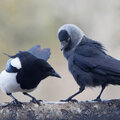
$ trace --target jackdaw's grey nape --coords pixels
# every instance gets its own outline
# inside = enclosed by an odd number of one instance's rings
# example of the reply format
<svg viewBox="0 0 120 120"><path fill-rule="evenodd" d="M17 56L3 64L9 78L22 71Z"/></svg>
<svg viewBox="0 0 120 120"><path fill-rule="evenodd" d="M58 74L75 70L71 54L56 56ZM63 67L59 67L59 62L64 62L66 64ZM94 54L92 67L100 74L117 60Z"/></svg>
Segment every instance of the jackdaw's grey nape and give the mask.
<svg viewBox="0 0 120 120"><path fill-rule="evenodd" d="M68 60L68 64L69 70L73 76L75 80L80 87L79 91L74 94L64 101L68 101L72 100L72 98L82 92L85 88L86 87L90 87L101 86L102 88L101 92L95 100L98 101L102 100L100 98L102 93L106 86L110 84L115 85L120 85L120 61L106 54L104 47L102 44L87 37L81 29L75 25L71 24L66 24L62 26L61 26L58 31L58 39L60 40L61 46L61 50L63 50L63 54L66 59Z"/></svg>
<svg viewBox="0 0 120 120"><path fill-rule="evenodd" d="M50 64L48 64L47 60L49 59L50 55L50 49L48 48L40 49L40 47L41 46L37 45L33 47L30 50L26 51L21 51L15 55L14 56L6 55L12 59L9 59L7 63L6 68L5 70L1 72L0 77L0 86L1 90L11 97L14 101L12 102L15 104L21 105L21 102L18 101L12 94L12 93L17 92L22 92L23 94L28 96L32 98L32 102L39 104L39 101L35 99L36 98L27 93L35 90L40 82L44 79L49 76L54 76L60 78L60 75L52 68Z"/></svg>

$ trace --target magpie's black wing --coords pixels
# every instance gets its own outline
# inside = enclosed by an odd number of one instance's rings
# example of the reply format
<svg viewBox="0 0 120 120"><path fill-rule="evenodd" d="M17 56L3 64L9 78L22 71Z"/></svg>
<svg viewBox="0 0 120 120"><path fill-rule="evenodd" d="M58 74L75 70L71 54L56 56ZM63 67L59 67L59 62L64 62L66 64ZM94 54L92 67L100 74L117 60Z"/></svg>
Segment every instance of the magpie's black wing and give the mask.
<svg viewBox="0 0 120 120"><path fill-rule="evenodd" d="M26 52L28 52L35 56L36 57L40 59L42 59L46 61L50 58L50 56L51 52L50 54L50 48L48 48L40 49L40 45L35 45L37 46L34 46L30 49ZM8 53L3 53L6 55L11 58L17 57L15 56L17 55L12 56L7 54ZM19 53L23 52L24 51L19 51ZM17 52L17 54L18 54L18 53Z"/></svg>
<svg viewBox="0 0 120 120"><path fill-rule="evenodd" d="M47 63L49 62L45 62L47 61L40 59L38 59L34 61L35 66L39 69L42 69L47 70L52 69L51 65L49 64Z"/></svg>
<svg viewBox="0 0 120 120"><path fill-rule="evenodd" d="M28 50L28 52L32 54L38 58L42 59L47 61L49 58L51 53L50 52L50 48L48 48L40 49L40 45L37 45Z"/></svg>
<svg viewBox="0 0 120 120"><path fill-rule="evenodd" d="M40 82L42 80L48 76L46 73L48 71L49 71L50 66L45 60L39 59L35 59L37 60L34 60L29 63L29 62L28 60L27 66L23 66L22 69L19 70L17 74L17 82L20 83L21 88L26 89L31 89L36 87Z"/></svg>
<svg viewBox="0 0 120 120"><path fill-rule="evenodd" d="M89 44L86 44L82 45L78 45L74 53L73 62L81 69L88 72L92 72L103 75L109 75L107 74L118 76L120 76L120 61L106 54L102 48L101 46L101 49L99 45L99 47L95 47L95 45L94 44L88 45Z"/></svg>

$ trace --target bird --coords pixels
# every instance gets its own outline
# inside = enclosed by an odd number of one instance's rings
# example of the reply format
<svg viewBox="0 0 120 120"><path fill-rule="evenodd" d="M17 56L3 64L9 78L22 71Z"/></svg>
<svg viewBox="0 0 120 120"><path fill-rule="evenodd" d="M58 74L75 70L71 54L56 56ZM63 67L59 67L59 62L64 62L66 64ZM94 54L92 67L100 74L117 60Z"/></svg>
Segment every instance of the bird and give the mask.
<svg viewBox="0 0 120 120"><path fill-rule="evenodd" d="M17 92L21 92L25 95L26 95L33 99L31 101L35 103L39 104L39 101L34 97L27 92L31 92L36 89L39 83L47 77L49 76L53 76L56 77L61 78L61 77L52 67L47 61L49 59L50 55L50 48L46 48L42 49L41 50L40 45L36 45L27 51L20 51L14 55L13 56L7 55L9 54L3 53L6 55L10 58L7 63L5 70L3 70L0 74L0 87L2 91L13 99L12 103L19 105L23 103L19 101L11 94Z"/></svg>
<svg viewBox="0 0 120 120"><path fill-rule="evenodd" d="M99 42L88 37L87 36L77 25L73 24L64 24L58 29L58 33L57 35L59 42L60 40L61 47L61 51L63 51L63 54L66 59L68 62L68 66L69 70L79 87L80 85L79 91L74 94L66 99L65 101L69 101L73 100L72 98L81 93L85 90L86 87L95 87L99 86L102 88L99 94L94 101L101 101L101 96L104 90L109 84L116 85L120 85L120 60L118 60L115 58L107 54L107 51L103 45Z"/></svg>

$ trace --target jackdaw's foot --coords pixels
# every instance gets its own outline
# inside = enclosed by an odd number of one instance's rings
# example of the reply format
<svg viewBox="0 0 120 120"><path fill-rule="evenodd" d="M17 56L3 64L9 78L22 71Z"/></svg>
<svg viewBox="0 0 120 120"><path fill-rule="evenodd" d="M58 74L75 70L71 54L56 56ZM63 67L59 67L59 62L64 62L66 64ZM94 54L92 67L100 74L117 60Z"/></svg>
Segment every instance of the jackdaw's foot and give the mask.
<svg viewBox="0 0 120 120"><path fill-rule="evenodd" d="M99 98L97 98L91 101L97 101L99 102L103 101Z"/></svg>
<svg viewBox="0 0 120 120"><path fill-rule="evenodd" d="M59 100L62 102L71 102L69 101L74 102L79 102L75 99L68 99L64 100Z"/></svg>
<svg viewBox="0 0 120 120"><path fill-rule="evenodd" d="M16 99L14 100L10 103L10 104L20 107L22 107L22 104L24 104Z"/></svg>
<svg viewBox="0 0 120 120"><path fill-rule="evenodd" d="M37 104L40 105L40 102L43 100L38 100L34 98L31 99L33 100L29 101Z"/></svg>

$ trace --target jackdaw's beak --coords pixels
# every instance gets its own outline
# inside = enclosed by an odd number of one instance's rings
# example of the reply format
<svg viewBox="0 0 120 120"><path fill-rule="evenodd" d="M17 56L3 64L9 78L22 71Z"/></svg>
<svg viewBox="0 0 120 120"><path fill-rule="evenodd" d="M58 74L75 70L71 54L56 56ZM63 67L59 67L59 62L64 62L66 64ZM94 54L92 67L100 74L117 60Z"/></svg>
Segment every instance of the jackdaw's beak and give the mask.
<svg viewBox="0 0 120 120"><path fill-rule="evenodd" d="M61 51L64 50L68 43L66 41L62 41L61 44Z"/></svg>

